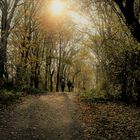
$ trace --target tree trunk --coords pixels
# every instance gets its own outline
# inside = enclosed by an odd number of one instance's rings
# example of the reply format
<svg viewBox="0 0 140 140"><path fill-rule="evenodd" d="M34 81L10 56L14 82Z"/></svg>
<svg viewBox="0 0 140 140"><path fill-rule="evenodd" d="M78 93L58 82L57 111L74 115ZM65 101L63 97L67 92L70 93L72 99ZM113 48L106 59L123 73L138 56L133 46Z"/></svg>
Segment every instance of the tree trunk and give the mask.
<svg viewBox="0 0 140 140"><path fill-rule="evenodd" d="M61 59L62 55L62 41L60 36L59 52L58 63L57 70L57 74L56 87L56 92L59 92L59 90L60 78L61 66L62 61L61 63L62 57Z"/></svg>
<svg viewBox="0 0 140 140"><path fill-rule="evenodd" d="M35 68L34 81L34 87L38 89L39 87L39 78L40 72L40 68L38 63L37 62Z"/></svg>
<svg viewBox="0 0 140 140"><path fill-rule="evenodd" d="M4 81L5 79L8 80L8 76L6 64L7 62L7 55L6 57L7 51L7 45L8 39L10 32L10 27L12 19L13 19L14 13L16 9L17 5L19 1L20 0L14 0L12 4L14 5L10 5L10 3L6 1L0 1L1 8L0 6L1 14L1 33L0 48L0 80Z"/></svg>
<svg viewBox="0 0 140 140"><path fill-rule="evenodd" d="M126 23L128 27L129 28L131 33L136 40L140 43L140 26L139 19L136 18L135 13L134 6L135 0L126 0L126 2L125 2L122 0L114 0L114 1L118 6L122 13L126 21Z"/></svg>
<svg viewBox="0 0 140 140"><path fill-rule="evenodd" d="M50 75L50 90L52 93L53 89L53 81L54 69Z"/></svg>
<svg viewBox="0 0 140 140"><path fill-rule="evenodd" d="M56 92L59 92L59 86L60 78L60 74L58 73L60 73L58 68L57 74L56 87Z"/></svg>
<svg viewBox="0 0 140 140"><path fill-rule="evenodd" d="M46 63L45 74L45 85L44 86L45 90L48 90L48 65Z"/></svg>
<svg viewBox="0 0 140 140"><path fill-rule="evenodd" d="M1 44L0 49L0 76L1 80L8 80L7 67L6 68L7 58L7 46L8 40L7 42L8 36L8 31L7 33L4 29L3 31L2 29L1 40L0 46Z"/></svg>

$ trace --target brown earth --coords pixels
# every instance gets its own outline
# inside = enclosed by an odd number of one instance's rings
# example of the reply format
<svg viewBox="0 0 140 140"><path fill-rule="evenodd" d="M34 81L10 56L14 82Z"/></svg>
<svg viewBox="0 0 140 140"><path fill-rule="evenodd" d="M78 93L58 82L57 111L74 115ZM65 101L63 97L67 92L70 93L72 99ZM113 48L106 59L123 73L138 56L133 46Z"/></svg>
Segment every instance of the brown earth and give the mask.
<svg viewBox="0 0 140 140"><path fill-rule="evenodd" d="M75 118L75 114L77 113L78 109L75 103L74 102L75 95L70 93L69 94L65 93L57 93L53 94L38 96L28 96L22 103L9 107L3 111L0 112L0 140L71 140L75 139L79 140L83 139L82 136L82 130L79 125Z"/></svg>
<svg viewBox="0 0 140 140"><path fill-rule="evenodd" d="M106 103L94 103L91 105L81 102L74 93L50 93L50 94L38 96L28 96L20 103L15 104L5 108L5 109L0 108L0 140L140 140L140 109L120 103L114 103L110 102Z"/></svg>

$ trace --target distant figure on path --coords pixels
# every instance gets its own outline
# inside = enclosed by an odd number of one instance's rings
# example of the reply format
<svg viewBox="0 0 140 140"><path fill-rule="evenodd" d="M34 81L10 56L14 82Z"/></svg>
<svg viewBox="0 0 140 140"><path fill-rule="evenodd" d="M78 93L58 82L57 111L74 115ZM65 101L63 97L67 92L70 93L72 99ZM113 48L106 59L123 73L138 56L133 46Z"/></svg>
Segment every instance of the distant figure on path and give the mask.
<svg viewBox="0 0 140 140"><path fill-rule="evenodd" d="M69 80L67 84L68 88L68 91L71 92L72 90L72 82Z"/></svg>
<svg viewBox="0 0 140 140"><path fill-rule="evenodd" d="M62 78L61 85L62 92L64 92L65 86L65 80L63 79Z"/></svg>

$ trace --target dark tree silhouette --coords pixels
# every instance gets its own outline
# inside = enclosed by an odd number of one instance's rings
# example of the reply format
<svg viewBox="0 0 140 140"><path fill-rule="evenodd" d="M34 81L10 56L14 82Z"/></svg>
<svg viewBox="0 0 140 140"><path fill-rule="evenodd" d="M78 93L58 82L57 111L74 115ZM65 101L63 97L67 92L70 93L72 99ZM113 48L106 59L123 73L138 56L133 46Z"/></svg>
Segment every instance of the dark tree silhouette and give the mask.
<svg viewBox="0 0 140 140"><path fill-rule="evenodd" d="M127 25L130 30L131 33L136 40L140 43L140 25L139 20L136 16L135 11L135 4L136 0L124 0L126 1L122 0L114 0L114 1L118 6L122 13L126 21Z"/></svg>

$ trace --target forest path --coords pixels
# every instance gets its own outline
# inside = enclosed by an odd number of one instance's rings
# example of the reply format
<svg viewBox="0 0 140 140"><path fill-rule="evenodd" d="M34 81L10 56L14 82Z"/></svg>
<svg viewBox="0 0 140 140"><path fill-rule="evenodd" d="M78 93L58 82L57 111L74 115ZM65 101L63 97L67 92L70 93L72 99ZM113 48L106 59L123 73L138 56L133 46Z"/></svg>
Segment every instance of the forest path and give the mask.
<svg viewBox="0 0 140 140"><path fill-rule="evenodd" d="M21 103L14 106L9 107L7 110L3 111L0 112L0 140L82 140L82 130L76 119L76 115L78 111L78 107L74 101L76 96L74 93L51 93L47 95L35 96L29 96Z"/></svg>
<svg viewBox="0 0 140 140"><path fill-rule="evenodd" d="M95 102L91 104L86 103L81 101L74 93L50 93L46 95L36 96L29 96L25 97L21 103L17 103L8 107L4 109L0 108L0 140L140 140L140 108L136 108L135 106L131 106L124 104L120 102Z"/></svg>

